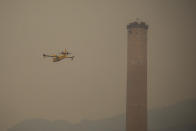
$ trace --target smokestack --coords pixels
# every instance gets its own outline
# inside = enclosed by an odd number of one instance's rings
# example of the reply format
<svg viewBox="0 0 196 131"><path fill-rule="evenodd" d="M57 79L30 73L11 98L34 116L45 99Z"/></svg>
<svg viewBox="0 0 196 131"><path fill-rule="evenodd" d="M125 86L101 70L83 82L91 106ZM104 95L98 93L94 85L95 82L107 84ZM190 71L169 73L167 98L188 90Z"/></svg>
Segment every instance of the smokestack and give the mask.
<svg viewBox="0 0 196 131"><path fill-rule="evenodd" d="M134 22L127 25L128 35L128 48L127 53L128 51L127 62L127 94L126 113L126 130L129 131L147 131L147 35L148 25L147 25L143 22Z"/></svg>

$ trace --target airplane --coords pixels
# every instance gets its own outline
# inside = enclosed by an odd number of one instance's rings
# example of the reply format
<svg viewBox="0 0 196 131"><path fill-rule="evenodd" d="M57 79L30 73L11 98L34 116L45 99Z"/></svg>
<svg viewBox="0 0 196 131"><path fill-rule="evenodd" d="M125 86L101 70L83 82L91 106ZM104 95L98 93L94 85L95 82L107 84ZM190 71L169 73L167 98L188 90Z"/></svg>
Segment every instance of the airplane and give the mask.
<svg viewBox="0 0 196 131"><path fill-rule="evenodd" d="M56 55L49 55L43 54L44 59L45 58L48 57L52 57L53 59L52 58L53 62L57 62L62 60L66 58L71 58L71 60L73 60L75 56L68 56L72 53L69 53L66 49L65 47L65 50L59 53L61 54L59 55L54 54Z"/></svg>

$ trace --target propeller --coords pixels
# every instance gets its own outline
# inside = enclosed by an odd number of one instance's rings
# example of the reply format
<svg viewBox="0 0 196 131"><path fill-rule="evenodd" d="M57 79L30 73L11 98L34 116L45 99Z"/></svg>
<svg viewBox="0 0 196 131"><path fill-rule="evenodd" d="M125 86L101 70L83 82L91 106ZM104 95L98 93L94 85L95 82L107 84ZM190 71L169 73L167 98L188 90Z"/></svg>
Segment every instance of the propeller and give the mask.
<svg viewBox="0 0 196 131"><path fill-rule="evenodd" d="M67 52L65 53L68 55L73 53Z"/></svg>
<svg viewBox="0 0 196 131"><path fill-rule="evenodd" d="M73 53L67 52L66 53L62 51L61 54L65 54L68 55Z"/></svg>

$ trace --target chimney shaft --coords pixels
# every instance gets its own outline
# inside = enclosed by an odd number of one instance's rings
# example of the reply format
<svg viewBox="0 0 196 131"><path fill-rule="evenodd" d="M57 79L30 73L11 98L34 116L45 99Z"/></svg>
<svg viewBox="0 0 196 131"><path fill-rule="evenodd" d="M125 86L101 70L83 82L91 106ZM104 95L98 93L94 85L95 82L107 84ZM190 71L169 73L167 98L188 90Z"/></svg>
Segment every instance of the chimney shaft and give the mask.
<svg viewBox="0 0 196 131"><path fill-rule="evenodd" d="M147 131L147 32L148 26L143 22L137 23L139 22L132 22L134 23L130 23L127 27L128 32L128 36L127 65L127 95L126 114L126 130L129 131Z"/></svg>

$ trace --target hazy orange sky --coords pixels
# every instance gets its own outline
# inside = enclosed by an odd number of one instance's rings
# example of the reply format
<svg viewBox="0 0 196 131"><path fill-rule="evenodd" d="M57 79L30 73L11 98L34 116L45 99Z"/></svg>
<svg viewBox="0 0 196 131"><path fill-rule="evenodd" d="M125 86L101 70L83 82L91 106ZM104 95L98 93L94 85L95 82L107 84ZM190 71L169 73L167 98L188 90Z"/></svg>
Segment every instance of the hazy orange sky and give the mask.
<svg viewBox="0 0 196 131"><path fill-rule="evenodd" d="M195 57L196 43L196 16L195 11L196 5L194 0L120 0L16 0L0 0L0 67L0 106L0 131L26 119L37 118L42 118L52 120L60 119L67 120L71 122L78 122L83 119L99 119L114 116L125 112L126 84L126 60L127 34L126 25L138 18L144 21L149 25L148 36L148 107L151 108L163 107L186 99L191 99L196 97L196 61ZM65 47L76 56L74 61L64 60L54 64L50 59L43 59L42 54L47 53L53 54L62 51Z"/></svg>

